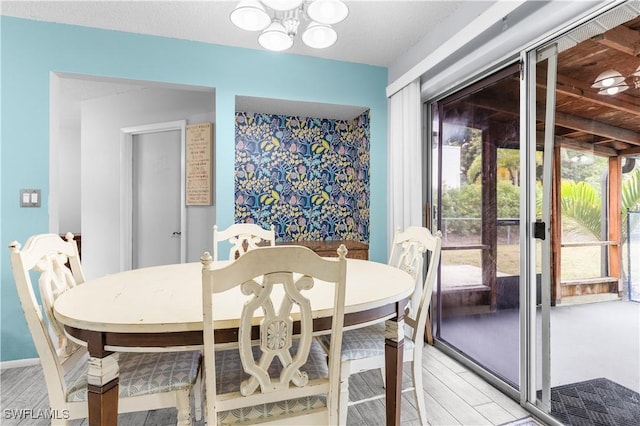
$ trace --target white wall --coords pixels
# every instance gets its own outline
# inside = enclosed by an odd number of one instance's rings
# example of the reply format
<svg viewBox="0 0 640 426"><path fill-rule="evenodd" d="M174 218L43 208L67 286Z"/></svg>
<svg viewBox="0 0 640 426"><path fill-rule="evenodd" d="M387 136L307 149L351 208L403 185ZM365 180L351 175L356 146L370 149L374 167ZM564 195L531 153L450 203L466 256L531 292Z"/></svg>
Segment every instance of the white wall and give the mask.
<svg viewBox="0 0 640 426"><path fill-rule="evenodd" d="M214 121L215 101L214 91L194 91L159 88L146 88L141 90L81 102L81 204L83 269L88 279L120 271L120 177L121 173L120 152L121 128L186 119L188 124ZM212 238L212 228L215 223L215 206L187 206L187 261L197 261L204 250L210 250Z"/></svg>
<svg viewBox="0 0 640 426"><path fill-rule="evenodd" d="M63 234L70 232L77 234L82 233L80 208L81 192L80 177L81 169L80 165L81 139L80 102L68 103L66 107L74 109L65 113L75 113L79 119L72 121L68 120L62 121L58 130L60 139L58 161L58 181L60 185L58 189L58 215L59 233Z"/></svg>

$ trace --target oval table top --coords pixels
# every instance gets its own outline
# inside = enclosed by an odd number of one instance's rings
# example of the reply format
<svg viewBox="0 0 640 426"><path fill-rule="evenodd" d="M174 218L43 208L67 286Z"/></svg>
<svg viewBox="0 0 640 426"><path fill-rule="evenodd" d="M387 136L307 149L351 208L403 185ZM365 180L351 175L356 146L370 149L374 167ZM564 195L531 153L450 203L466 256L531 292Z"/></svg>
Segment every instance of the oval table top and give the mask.
<svg viewBox="0 0 640 426"><path fill-rule="evenodd" d="M68 326L84 330L118 333L164 333L190 331L203 331L202 306L201 262L194 262L137 269L114 274L88 281L60 295L54 305L54 314L59 321ZM345 307L345 314L361 312L398 302L406 298L413 292L414 280L408 273L394 267L377 262L352 259L347 259L347 269ZM214 300L216 328L238 327L241 309L246 297L236 287L225 292L217 294ZM318 280L312 289L306 292L312 304L314 318L329 317L333 306L333 287ZM229 261L217 261L213 265L223 267Z"/></svg>

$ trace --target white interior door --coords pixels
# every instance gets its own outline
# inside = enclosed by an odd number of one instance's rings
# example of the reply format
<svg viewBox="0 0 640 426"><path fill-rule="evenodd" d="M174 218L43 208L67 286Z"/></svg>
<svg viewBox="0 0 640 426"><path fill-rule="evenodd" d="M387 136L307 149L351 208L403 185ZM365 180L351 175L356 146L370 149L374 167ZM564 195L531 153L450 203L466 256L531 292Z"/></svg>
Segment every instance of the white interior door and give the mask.
<svg viewBox="0 0 640 426"><path fill-rule="evenodd" d="M133 136L132 153L133 168L132 173L132 202L133 212L132 227L133 235L132 268L137 268L167 264L179 263L181 232L180 210L181 134L177 129L162 132L141 134Z"/></svg>
<svg viewBox="0 0 640 426"><path fill-rule="evenodd" d="M184 160L186 121L177 121L122 129L122 149L121 192L122 196L121 213L121 260L122 270L185 262L186 258L186 228Z"/></svg>

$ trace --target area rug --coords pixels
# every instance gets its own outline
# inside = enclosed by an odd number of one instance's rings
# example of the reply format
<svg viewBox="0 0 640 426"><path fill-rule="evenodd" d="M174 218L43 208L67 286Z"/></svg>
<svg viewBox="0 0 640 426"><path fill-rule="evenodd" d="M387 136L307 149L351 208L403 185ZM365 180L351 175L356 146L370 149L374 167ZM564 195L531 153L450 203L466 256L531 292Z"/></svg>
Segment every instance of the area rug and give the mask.
<svg viewBox="0 0 640 426"><path fill-rule="evenodd" d="M555 387L551 389L551 415L565 425L585 426L589 425L608 426L638 426L640 422L640 394L605 378L599 378L582 382Z"/></svg>
<svg viewBox="0 0 640 426"><path fill-rule="evenodd" d="M530 416L511 422L502 424L501 426L544 426L544 424L539 422L534 418Z"/></svg>

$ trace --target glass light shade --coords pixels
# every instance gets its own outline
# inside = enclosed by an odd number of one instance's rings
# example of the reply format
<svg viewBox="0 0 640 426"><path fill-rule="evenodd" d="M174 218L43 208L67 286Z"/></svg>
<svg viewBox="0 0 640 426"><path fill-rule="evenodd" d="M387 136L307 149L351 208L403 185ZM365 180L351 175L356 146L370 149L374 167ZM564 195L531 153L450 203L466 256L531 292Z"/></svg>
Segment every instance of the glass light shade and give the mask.
<svg viewBox="0 0 640 426"><path fill-rule="evenodd" d="M263 3L268 7L275 10L282 11L286 11L298 8L303 2L303 0L262 0Z"/></svg>
<svg viewBox="0 0 640 426"><path fill-rule="evenodd" d="M596 88L605 89L610 87L617 86L624 83L625 78L618 72L614 70L607 70L598 75L593 83L592 88Z"/></svg>
<svg viewBox="0 0 640 426"><path fill-rule="evenodd" d="M312 22L307 28L302 35L302 39L305 44L310 47L319 49L326 48L334 44L337 40L337 34L331 26Z"/></svg>
<svg viewBox="0 0 640 426"><path fill-rule="evenodd" d="M251 31L260 31L266 28L271 23L271 19L260 2L257 0L242 0L231 13L230 16L231 21L238 27L244 30Z"/></svg>
<svg viewBox="0 0 640 426"><path fill-rule="evenodd" d="M293 40L287 33L284 27L281 23L276 21L271 23L260 35L258 38L258 42L263 48L274 51L283 51L289 49L293 44Z"/></svg>
<svg viewBox="0 0 640 426"><path fill-rule="evenodd" d="M313 21L324 24L332 25L341 22L348 16L349 10L346 4L339 0L315 0L307 7L307 14Z"/></svg>
<svg viewBox="0 0 640 426"><path fill-rule="evenodd" d="M636 77L640 77L640 64L635 71L631 74L631 76Z"/></svg>
<svg viewBox="0 0 640 426"><path fill-rule="evenodd" d="M599 90L598 94L609 95L614 95L618 93L620 93L628 89L629 89L630 86L626 84L617 84L619 85L603 88Z"/></svg>

